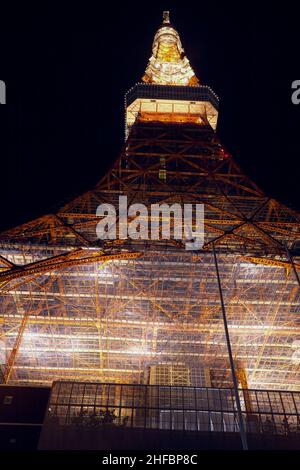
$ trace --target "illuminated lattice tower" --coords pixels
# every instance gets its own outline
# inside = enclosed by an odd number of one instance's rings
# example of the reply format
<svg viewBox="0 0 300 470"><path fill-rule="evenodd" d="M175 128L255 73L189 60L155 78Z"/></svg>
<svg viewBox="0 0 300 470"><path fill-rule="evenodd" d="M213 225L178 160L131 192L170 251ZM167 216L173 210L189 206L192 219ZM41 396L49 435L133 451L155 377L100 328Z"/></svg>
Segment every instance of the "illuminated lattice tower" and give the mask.
<svg viewBox="0 0 300 470"><path fill-rule="evenodd" d="M234 362L240 384L257 388L295 390L300 386L299 364L300 360L299 287L296 275L297 257L289 258L285 245L290 249L299 236L299 215L263 193L255 184L246 177L217 138L218 98L210 88L201 84L195 75L185 54L178 35L165 12L163 23L155 35L152 54L141 83L137 84L126 93L126 140L123 150L111 169L94 188L61 208L56 214L50 214L3 233L0 238L0 327L1 337L0 348L4 382L16 384L48 384L57 379L127 383L222 386L232 384L213 251L214 245L217 256ZM205 242L202 250L186 251L183 244L172 240L98 240L96 207L103 202L118 206L119 195L127 195L129 203L142 202L148 206L153 203L200 203L205 205Z"/></svg>

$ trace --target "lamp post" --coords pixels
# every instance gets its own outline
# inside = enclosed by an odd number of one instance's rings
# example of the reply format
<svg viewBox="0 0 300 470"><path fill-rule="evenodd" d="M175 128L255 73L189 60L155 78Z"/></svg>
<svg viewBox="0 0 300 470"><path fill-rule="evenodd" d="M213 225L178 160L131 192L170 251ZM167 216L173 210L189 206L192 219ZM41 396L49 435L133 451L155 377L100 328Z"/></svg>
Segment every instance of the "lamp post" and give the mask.
<svg viewBox="0 0 300 470"><path fill-rule="evenodd" d="M222 289L219 271L218 264L214 243L212 244L213 252L216 271L219 291L222 313L224 327L227 347L229 357L232 379L233 383L236 402L239 426L243 450L248 450L248 445L243 418L238 390L238 383L235 371L234 362L232 352L228 327L226 315L226 311L224 302Z"/></svg>

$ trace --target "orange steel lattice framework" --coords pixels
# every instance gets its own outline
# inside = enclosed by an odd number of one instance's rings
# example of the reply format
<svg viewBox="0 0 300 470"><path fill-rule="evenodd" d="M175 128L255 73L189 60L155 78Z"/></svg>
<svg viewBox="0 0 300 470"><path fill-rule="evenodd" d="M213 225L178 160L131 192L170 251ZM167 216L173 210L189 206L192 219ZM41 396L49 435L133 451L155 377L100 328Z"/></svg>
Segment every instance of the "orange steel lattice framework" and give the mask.
<svg viewBox="0 0 300 470"><path fill-rule="evenodd" d="M56 380L96 381L114 383L231 387L232 383L212 247L216 249L236 374L242 388L295 391L300 389L300 325L299 286L296 274L300 261L296 256L289 258L287 251L300 236L299 214L264 194L242 171L220 141L214 129L218 101L212 90L199 84L195 78L188 84L160 82L156 72L154 85L149 74L146 83L136 85L126 96L127 122L127 138L120 155L110 170L95 187L64 206L57 213L44 216L0 234L0 351L4 384L49 384ZM144 202L148 207L154 203L203 203L205 208L205 244L200 251L186 251L182 243L171 240L119 240L101 241L96 237L97 206L103 202L118 206L119 195L127 195L129 204ZM170 35L171 25L165 22L157 41L177 41L177 36ZM182 59L182 53L168 56L168 61ZM195 77L187 62L184 74ZM157 60L163 60L161 46Z"/></svg>

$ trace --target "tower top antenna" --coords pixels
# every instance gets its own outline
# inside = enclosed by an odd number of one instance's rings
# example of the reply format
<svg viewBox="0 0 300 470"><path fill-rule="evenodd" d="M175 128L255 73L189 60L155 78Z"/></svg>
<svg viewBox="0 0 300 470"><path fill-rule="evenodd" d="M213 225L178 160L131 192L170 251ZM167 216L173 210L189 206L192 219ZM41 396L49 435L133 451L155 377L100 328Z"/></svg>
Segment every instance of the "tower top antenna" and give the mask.
<svg viewBox="0 0 300 470"><path fill-rule="evenodd" d="M168 11L163 11L163 24L170 24L170 12Z"/></svg>

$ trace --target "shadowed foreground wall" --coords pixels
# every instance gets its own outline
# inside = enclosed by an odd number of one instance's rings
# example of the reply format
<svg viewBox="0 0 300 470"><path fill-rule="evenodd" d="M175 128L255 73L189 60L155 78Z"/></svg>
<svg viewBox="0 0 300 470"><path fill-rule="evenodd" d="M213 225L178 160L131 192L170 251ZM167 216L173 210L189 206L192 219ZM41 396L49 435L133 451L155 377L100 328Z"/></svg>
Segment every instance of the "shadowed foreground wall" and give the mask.
<svg viewBox="0 0 300 470"><path fill-rule="evenodd" d="M42 387L8 386L0 385L0 449L36 449L40 434L48 399L49 398L50 388Z"/></svg>

